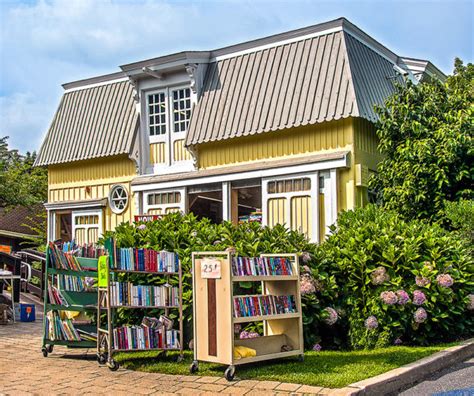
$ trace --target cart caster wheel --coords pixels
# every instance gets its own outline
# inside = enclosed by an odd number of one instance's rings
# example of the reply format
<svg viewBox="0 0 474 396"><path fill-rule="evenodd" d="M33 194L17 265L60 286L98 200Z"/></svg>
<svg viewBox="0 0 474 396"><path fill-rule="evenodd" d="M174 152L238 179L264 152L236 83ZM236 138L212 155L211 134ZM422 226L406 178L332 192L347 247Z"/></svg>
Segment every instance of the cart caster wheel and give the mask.
<svg viewBox="0 0 474 396"><path fill-rule="evenodd" d="M191 374L193 374L197 372L199 368L198 366L198 362L196 361L192 361L194 362L190 365L190 369L189 370Z"/></svg>
<svg viewBox="0 0 474 396"><path fill-rule="evenodd" d="M298 362L304 362L304 355L299 355L298 358Z"/></svg>
<svg viewBox="0 0 474 396"><path fill-rule="evenodd" d="M51 345L48 345L47 347L47 351L48 353L52 353L53 351L53 347L55 346Z"/></svg>
<svg viewBox="0 0 474 396"><path fill-rule="evenodd" d="M46 357L44 358L48 357L48 351L46 347L42 347L42 351L43 357Z"/></svg>
<svg viewBox="0 0 474 396"><path fill-rule="evenodd" d="M184 360L184 356L182 355L178 355L176 359L176 362L179 363L183 362Z"/></svg>
<svg viewBox="0 0 474 396"><path fill-rule="evenodd" d="M235 371L235 366L229 366L225 371L225 377L228 381L232 381L234 379Z"/></svg>
<svg viewBox="0 0 474 396"><path fill-rule="evenodd" d="M103 365L107 363L107 354L97 354L97 362L101 365Z"/></svg>
<svg viewBox="0 0 474 396"><path fill-rule="evenodd" d="M112 371L117 371L119 367L119 363L118 363L114 360L112 359L107 362L107 367Z"/></svg>

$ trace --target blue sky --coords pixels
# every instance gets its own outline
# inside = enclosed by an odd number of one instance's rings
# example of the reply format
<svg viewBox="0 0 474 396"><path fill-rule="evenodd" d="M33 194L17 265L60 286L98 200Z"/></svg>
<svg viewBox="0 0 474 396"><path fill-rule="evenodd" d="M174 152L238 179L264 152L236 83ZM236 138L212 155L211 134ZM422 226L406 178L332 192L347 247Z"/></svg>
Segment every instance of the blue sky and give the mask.
<svg viewBox="0 0 474 396"><path fill-rule="evenodd" d="M430 1L378 1L374 0L318 1L295 0L285 1L249 0L229 1L91 0L60 0L24 1L0 0L0 136L10 135L10 146L25 151L38 150L62 95L62 83L116 71L119 65L178 51L211 49L322 22L344 16L399 55L428 59L446 73L451 72L454 56L460 57L466 62L473 62L473 40L474 0Z"/></svg>

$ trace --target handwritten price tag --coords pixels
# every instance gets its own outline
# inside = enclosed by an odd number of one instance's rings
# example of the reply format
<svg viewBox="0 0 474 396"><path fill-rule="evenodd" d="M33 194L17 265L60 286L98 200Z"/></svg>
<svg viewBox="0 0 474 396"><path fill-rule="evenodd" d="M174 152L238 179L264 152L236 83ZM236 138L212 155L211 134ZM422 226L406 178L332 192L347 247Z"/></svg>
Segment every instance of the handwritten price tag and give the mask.
<svg viewBox="0 0 474 396"><path fill-rule="evenodd" d="M201 278L206 279L220 279L221 277L221 260L214 258L205 258L201 260Z"/></svg>

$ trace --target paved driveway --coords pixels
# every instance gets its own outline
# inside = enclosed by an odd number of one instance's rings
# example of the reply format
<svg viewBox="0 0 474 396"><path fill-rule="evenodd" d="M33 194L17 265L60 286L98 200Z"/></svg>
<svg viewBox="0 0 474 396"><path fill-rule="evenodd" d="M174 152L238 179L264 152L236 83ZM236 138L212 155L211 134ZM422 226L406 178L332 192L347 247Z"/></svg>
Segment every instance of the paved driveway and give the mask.
<svg viewBox="0 0 474 396"><path fill-rule="evenodd" d="M312 394L327 394L331 390L322 388L280 383L275 381L236 381L229 383L223 378L215 377L177 376L154 373L143 373L120 369L116 373L103 366L99 366L95 359L95 351L90 349L87 355L84 350L71 350L56 346L54 352L44 359L41 352L41 320L34 323L18 323L0 327L0 394L16 395L25 394L47 395L56 394L88 394L92 395L107 394L119 395L142 394L214 394L219 393L239 395L249 394L256 395L301 393Z"/></svg>

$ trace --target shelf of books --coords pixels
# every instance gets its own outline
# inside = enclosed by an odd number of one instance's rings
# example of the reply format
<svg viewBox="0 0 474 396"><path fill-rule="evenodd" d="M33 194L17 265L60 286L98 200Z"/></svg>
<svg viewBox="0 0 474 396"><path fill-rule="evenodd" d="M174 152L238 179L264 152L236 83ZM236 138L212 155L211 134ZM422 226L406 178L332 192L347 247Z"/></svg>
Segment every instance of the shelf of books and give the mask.
<svg viewBox="0 0 474 396"><path fill-rule="evenodd" d="M99 271L98 306L97 313L98 334L97 353L99 363L106 364L113 371L118 369L119 365L113 358L114 353L118 352L141 351L180 351L179 359L183 359L183 320L182 297L182 273L181 264L176 253L137 248L119 248L113 247L111 259L105 269L106 273L102 276L100 266ZM141 323L117 326L115 313L117 309L142 310Z"/></svg>
<svg viewBox="0 0 474 396"><path fill-rule="evenodd" d="M229 366L225 372L225 377L229 380L233 379L235 372L235 366L248 363L293 356L298 356L301 360L304 354L302 316L299 277L299 263L297 254L263 254L259 257L235 257L229 252L194 252L193 257L193 307L194 329L194 361L190 368L191 373L197 371L199 361L218 363ZM250 339L244 327L254 322L263 322L262 334L254 333ZM253 282L250 289L253 293L248 293L249 282ZM246 288L241 287L240 282L245 282Z"/></svg>
<svg viewBox="0 0 474 396"><path fill-rule="evenodd" d="M71 242L60 245L49 243L47 250L47 258L45 271L44 294L44 314L42 352L45 357L52 352L55 345L59 345L77 348L96 348L97 340L96 326L92 324L92 319L97 308L97 287L96 289L98 257L107 253L103 248L96 245L78 246Z"/></svg>

